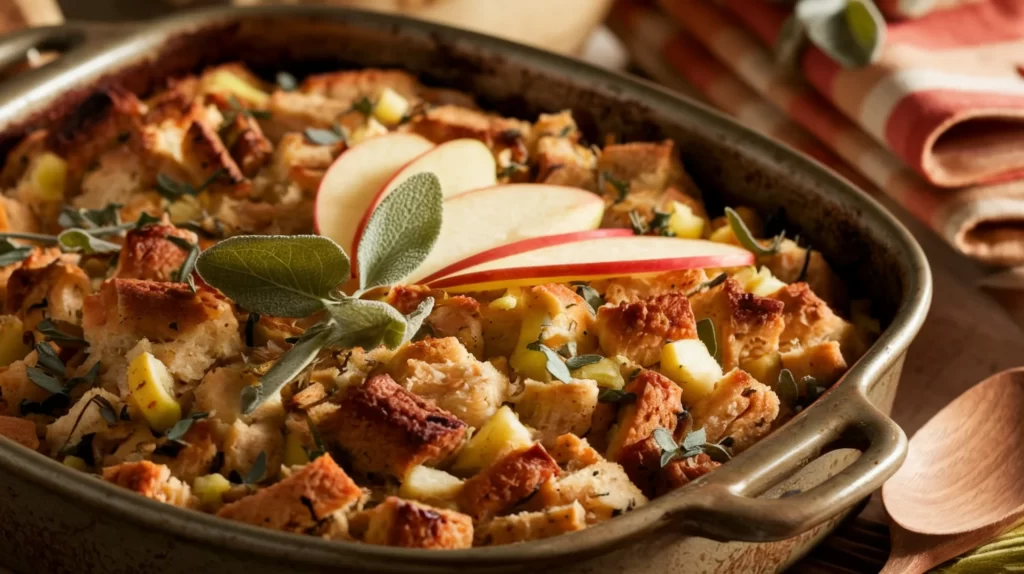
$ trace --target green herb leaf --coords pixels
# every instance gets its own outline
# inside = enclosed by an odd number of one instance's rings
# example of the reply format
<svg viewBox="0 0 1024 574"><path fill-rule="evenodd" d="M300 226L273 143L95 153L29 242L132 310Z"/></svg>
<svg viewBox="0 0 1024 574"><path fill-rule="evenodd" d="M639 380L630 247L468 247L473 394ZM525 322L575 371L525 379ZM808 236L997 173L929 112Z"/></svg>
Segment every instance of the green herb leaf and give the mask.
<svg viewBox="0 0 1024 574"><path fill-rule="evenodd" d="M94 395L90 400L90 403L96 403L102 418L110 427L119 423L119 417L118 413L110 402L102 396L98 395Z"/></svg>
<svg viewBox="0 0 1024 574"><path fill-rule="evenodd" d="M277 397L281 389L298 375L315 360L321 349L328 345L337 335L335 331L337 324L332 320L312 326L299 339L292 348L279 358L273 366L261 377L258 385L244 388L241 399L241 409L244 414L251 414L260 404L273 397Z"/></svg>
<svg viewBox="0 0 1024 574"><path fill-rule="evenodd" d="M774 389L782 404L787 405L792 408L798 404L800 396L800 390L795 378L790 370L785 368L780 371L778 379Z"/></svg>
<svg viewBox="0 0 1024 574"><path fill-rule="evenodd" d="M157 174L156 179L156 189L160 195L172 202L177 200L186 195L196 196L197 192L189 182L179 181L162 172Z"/></svg>
<svg viewBox="0 0 1024 574"><path fill-rule="evenodd" d="M76 336L70 335L59 330L57 326L49 319L44 319L37 325L36 329L44 336L47 341L52 341L57 343L63 347L80 347L89 346L88 342L81 338Z"/></svg>
<svg viewBox="0 0 1024 574"><path fill-rule="evenodd" d="M428 297L421 301L414 311L405 316L407 326L403 335L403 342L411 340L420 331L424 321L429 315L433 309L434 303L433 297Z"/></svg>
<svg viewBox="0 0 1024 574"><path fill-rule="evenodd" d="M546 370L555 378L563 383L567 383L571 382L571 375L567 366L562 360L558 353L545 345L538 340L525 346L528 350L542 352L546 358Z"/></svg>
<svg viewBox="0 0 1024 574"><path fill-rule="evenodd" d="M165 238L187 253L186 258L179 269L174 274L172 278L175 282L184 282L188 284L192 292L196 293L196 287L194 279L192 275L197 261L200 254L200 250L198 245L190 242L183 238L169 235Z"/></svg>
<svg viewBox="0 0 1024 574"><path fill-rule="evenodd" d="M696 322L696 329L698 337L708 350L710 355L720 362L716 335L714 325L710 318L706 318Z"/></svg>
<svg viewBox="0 0 1024 574"><path fill-rule="evenodd" d="M279 88L287 92L293 91L298 88L298 83L295 77L287 71L279 71L276 75L276 82Z"/></svg>
<svg viewBox="0 0 1024 574"><path fill-rule="evenodd" d="M412 175L386 196L370 217L358 247L359 280L362 291L377 286L397 283L411 273L424 261L437 240L442 225L443 197L439 180L433 173L425 172Z"/></svg>
<svg viewBox="0 0 1024 574"><path fill-rule="evenodd" d="M365 349L372 349L382 345L392 349L409 340L415 335L415 331L409 328L406 318L395 308L383 302L353 299L346 299L328 307L328 312L337 325L329 345L345 347L361 347ZM411 315L421 324L423 319L432 310L433 299L429 297L429 304L426 298Z"/></svg>
<svg viewBox="0 0 1024 574"><path fill-rule="evenodd" d="M599 308L604 305L605 302L597 290L585 284L576 285L576 293L585 300L595 314L596 314Z"/></svg>
<svg viewBox="0 0 1024 574"><path fill-rule="evenodd" d="M121 248L121 245L103 240L84 230L76 228L72 228L61 232L57 237L57 241L62 250L66 252L89 254L105 254L119 252Z"/></svg>
<svg viewBox="0 0 1024 574"><path fill-rule="evenodd" d="M598 189L604 195L606 184L611 185L618 195L614 201L615 205L625 200L630 190L629 182L617 179L609 171L601 171L598 175Z"/></svg>
<svg viewBox="0 0 1024 574"><path fill-rule="evenodd" d="M367 96L362 96L360 99L353 103L353 104L349 111L357 111L368 118L372 114L374 106L373 102Z"/></svg>
<svg viewBox="0 0 1024 574"><path fill-rule="evenodd" d="M806 249L804 261L803 261L800 272L795 280L795 282L805 281L806 279L813 250L808 246Z"/></svg>
<svg viewBox="0 0 1024 574"><path fill-rule="evenodd" d="M689 451L700 447L706 443L707 440L705 428L700 428L687 434L682 443L681 448L686 451Z"/></svg>
<svg viewBox="0 0 1024 574"><path fill-rule="evenodd" d="M601 355L593 354L588 354L586 355L580 355L569 358L564 363L566 368L573 370L583 367L583 366L593 364L601 361L603 357Z"/></svg>
<svg viewBox="0 0 1024 574"><path fill-rule="evenodd" d="M574 341L569 341L557 350L558 354L565 359L569 359L577 355L577 343Z"/></svg>
<svg viewBox="0 0 1024 574"><path fill-rule="evenodd" d="M53 375L62 378L65 376L66 368L64 363L54 350L52 346L46 343L38 343L35 347L38 357L37 366L41 367Z"/></svg>
<svg viewBox="0 0 1024 574"><path fill-rule="evenodd" d="M611 403L631 403L636 401L636 394L631 392L626 392L622 390L618 389L602 388L599 393L598 398L598 402Z"/></svg>
<svg viewBox="0 0 1024 574"><path fill-rule="evenodd" d="M723 464L731 459L731 455L727 449L722 444L716 443L704 443L701 448L704 453L709 455L712 460Z"/></svg>
<svg viewBox="0 0 1024 574"><path fill-rule="evenodd" d="M209 417L209 412L198 411L192 413L186 418L180 420L176 423L167 431L165 435L168 440L175 441L181 441L184 436L195 422Z"/></svg>
<svg viewBox="0 0 1024 574"><path fill-rule="evenodd" d="M725 282L728 278L728 274L724 272L707 281L702 282L686 295L688 297L695 295L707 289L713 288Z"/></svg>
<svg viewBox="0 0 1024 574"><path fill-rule="evenodd" d="M778 252L785 237L784 231L774 238L772 244L767 248L763 246L755 239L743 220L736 211L729 207L725 207L725 214L730 227L737 239L743 247L759 256L765 256L774 254Z"/></svg>
<svg viewBox="0 0 1024 574"><path fill-rule="evenodd" d="M26 369L29 380L37 386L53 394L64 394L64 385L62 380L49 374L41 368L35 367L30 367Z"/></svg>
<svg viewBox="0 0 1024 574"><path fill-rule="evenodd" d="M247 319L244 331L245 337L245 342L246 346L251 348L255 346L255 328L261 317L259 313L250 313Z"/></svg>
<svg viewBox="0 0 1024 574"><path fill-rule="evenodd" d="M149 225L161 223L161 219L148 214L148 212L142 212L135 224L135 229L141 229Z"/></svg>
<svg viewBox="0 0 1024 574"><path fill-rule="evenodd" d="M196 267L203 280L219 290L248 311L268 315L286 317L306 317L324 308L336 288L349 277L349 260L341 248L329 238L307 235L291 236L236 236L217 243L199 256Z"/></svg>
<svg viewBox="0 0 1024 574"><path fill-rule="evenodd" d="M249 471L243 479L243 484L253 485L258 483L265 477L267 468L267 456L264 450L260 452Z"/></svg>
<svg viewBox="0 0 1024 574"><path fill-rule="evenodd" d="M19 246L6 239L0 239L0 268L5 266L20 262L27 258L32 252L34 248L30 246Z"/></svg>
<svg viewBox="0 0 1024 574"><path fill-rule="evenodd" d="M57 222L64 228L72 228L76 227L86 229L108 226L115 226L121 224L119 211L123 204L117 203L111 203L99 210L80 208L76 209L70 206L63 206Z"/></svg>
<svg viewBox="0 0 1024 574"><path fill-rule="evenodd" d="M679 448L672 436L672 433L665 428L659 427L653 431L653 437L658 446L664 451L673 451Z"/></svg>
<svg viewBox="0 0 1024 574"><path fill-rule="evenodd" d="M311 461L315 460L327 452L325 445L311 417L307 413L306 416L307 425L317 449L308 451L307 455Z"/></svg>
<svg viewBox="0 0 1024 574"><path fill-rule="evenodd" d="M340 126L336 124L330 129L312 128L306 128L303 133L307 140L316 145L329 146L346 141L346 137Z"/></svg>
<svg viewBox="0 0 1024 574"><path fill-rule="evenodd" d="M78 377L75 377L67 381L64 388L66 393L70 393L75 387L81 384L85 384L91 387L95 382L101 368L101 361L96 361L86 374Z"/></svg>

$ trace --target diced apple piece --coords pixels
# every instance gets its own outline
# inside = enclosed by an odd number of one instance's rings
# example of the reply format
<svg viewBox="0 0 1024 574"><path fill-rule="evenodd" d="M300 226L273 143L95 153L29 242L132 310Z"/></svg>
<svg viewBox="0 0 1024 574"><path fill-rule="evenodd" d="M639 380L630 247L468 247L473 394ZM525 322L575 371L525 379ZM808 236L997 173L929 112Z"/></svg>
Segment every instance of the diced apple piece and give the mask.
<svg viewBox="0 0 1024 574"><path fill-rule="evenodd" d="M685 339L666 344L662 350L660 368L660 372L679 385L683 391L683 400L691 402L707 395L713 390L715 384L723 375L722 369L718 362L712 357L707 348L699 339Z"/></svg>
<svg viewBox="0 0 1024 574"><path fill-rule="evenodd" d="M741 369L747 372L760 382L766 385L774 387L778 381L780 372L783 367L781 353L774 351L757 358L745 361L740 365Z"/></svg>
<svg viewBox="0 0 1024 574"><path fill-rule="evenodd" d="M429 282L429 286L455 292L478 291L556 282L583 281L613 277L654 275L674 270L717 267L733 267L753 264L754 254L740 247L703 240L653 236L612 236L560 244L519 253L466 268L459 272Z"/></svg>
<svg viewBox="0 0 1024 574"><path fill-rule="evenodd" d="M495 414L491 416L469 441L459 454L451 470L458 475L468 476L477 473L506 453L533 445L533 438L528 428L520 422L516 414L506 405L501 407Z"/></svg>
<svg viewBox="0 0 1024 574"><path fill-rule="evenodd" d="M544 326L550 323L550 317L544 312L537 310L530 310L525 316L520 328L520 333L514 350L509 358L509 364L520 376L543 381L548 380L550 377L546 369L546 356L543 352L527 349L527 345L534 343L540 338Z"/></svg>
<svg viewBox="0 0 1024 574"><path fill-rule="evenodd" d="M384 88L381 92L373 109L373 116L385 126L393 126L402 121L409 108L409 103L405 98L390 88Z"/></svg>
<svg viewBox="0 0 1024 574"><path fill-rule="evenodd" d="M64 199L65 187L67 172L67 164L65 160L50 152L44 152L35 161L31 173L31 180L34 188L38 194L40 200L49 201L60 201Z"/></svg>
<svg viewBox="0 0 1024 574"><path fill-rule="evenodd" d="M672 212L669 219L668 227L678 238L697 239L702 237L705 223L704 219L694 213L691 207L680 202L672 201Z"/></svg>
<svg viewBox="0 0 1024 574"><path fill-rule="evenodd" d="M400 497L427 502L453 500L462 487L463 480L444 471L419 465L412 468L403 480L398 493Z"/></svg>
<svg viewBox="0 0 1024 574"><path fill-rule="evenodd" d="M158 359L148 352L143 352L132 360L128 368L129 400L140 411L150 428L158 432L164 432L181 419L181 407L172 394L173 379L166 366Z"/></svg>
<svg viewBox="0 0 1024 574"><path fill-rule="evenodd" d="M533 184L506 184L467 192L447 199L444 204L443 225L436 243L426 259L408 279L412 283L431 276L482 251L531 238L593 230L600 224L604 209L604 201L597 195L582 189L562 186Z"/></svg>
<svg viewBox="0 0 1024 574"><path fill-rule="evenodd" d="M758 271L753 267L745 268L733 276L743 287L746 291L757 296L766 297L771 295L786 286L786 283L774 277L770 270L766 267L762 266Z"/></svg>
<svg viewBox="0 0 1024 574"><path fill-rule="evenodd" d="M24 329L22 321L16 316L12 315L4 315L0 317L0 367L5 367L16 361L23 359L31 350L24 342Z"/></svg>
<svg viewBox="0 0 1024 574"><path fill-rule="evenodd" d="M436 175L440 181L442 194L446 198L471 190L495 186L497 181L495 160L489 148L479 140L464 138L449 141L435 147L410 161L381 186L362 215L356 231L353 246L357 246L365 228L373 211L387 195L412 175L425 172L430 172ZM355 261L356 249L349 253L353 258L352 268L357 270L358 266Z"/></svg>
<svg viewBox="0 0 1024 574"><path fill-rule="evenodd" d="M193 492L197 497L204 508L212 509L220 505L223 495L231 489L233 485L224 477L220 473L201 476L195 478L192 486Z"/></svg>
<svg viewBox="0 0 1024 574"><path fill-rule="evenodd" d="M624 378L621 374L618 363L611 359L603 358L600 361L586 365L571 371L573 378L582 379L590 379L595 381L599 387L618 390L623 388L625 384Z"/></svg>
<svg viewBox="0 0 1024 574"><path fill-rule="evenodd" d="M363 214L368 210L379 190L406 164L434 147L431 142L415 134L395 133L365 141L347 150L338 157L327 171L318 190L315 209L315 225L318 233L335 241L351 256L355 251L354 239Z"/></svg>
<svg viewBox="0 0 1024 574"><path fill-rule="evenodd" d="M78 471L85 472L89 471L89 465L84 459L73 455L68 455L62 460L63 465Z"/></svg>
<svg viewBox="0 0 1024 574"><path fill-rule="evenodd" d="M286 434L284 443L283 464L289 466L294 466L308 464L310 460L299 435L295 433L290 432Z"/></svg>
<svg viewBox="0 0 1024 574"><path fill-rule="evenodd" d="M251 84L240 76L225 69L219 69L205 76L201 88L204 93L223 93L234 96L241 101L260 108L266 107L270 99L269 94Z"/></svg>

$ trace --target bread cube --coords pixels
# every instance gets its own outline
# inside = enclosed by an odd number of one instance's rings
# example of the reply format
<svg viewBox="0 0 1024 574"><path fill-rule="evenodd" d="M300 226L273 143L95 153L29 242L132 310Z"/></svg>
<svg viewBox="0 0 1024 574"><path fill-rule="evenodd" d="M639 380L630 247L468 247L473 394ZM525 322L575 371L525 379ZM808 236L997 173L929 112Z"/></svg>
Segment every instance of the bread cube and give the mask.
<svg viewBox="0 0 1024 574"><path fill-rule="evenodd" d="M476 475L466 481L456 500L461 509L478 521L486 521L508 509L529 496L540 486L560 473L560 468L540 444L535 444L530 447L510 452Z"/></svg>
<svg viewBox="0 0 1024 574"><path fill-rule="evenodd" d="M391 496L375 507L362 513L365 516L353 518L353 522L365 520L368 524L362 541L372 544L409 548L432 549L454 549L471 547L473 540L473 522L469 516L455 511L437 508Z"/></svg>

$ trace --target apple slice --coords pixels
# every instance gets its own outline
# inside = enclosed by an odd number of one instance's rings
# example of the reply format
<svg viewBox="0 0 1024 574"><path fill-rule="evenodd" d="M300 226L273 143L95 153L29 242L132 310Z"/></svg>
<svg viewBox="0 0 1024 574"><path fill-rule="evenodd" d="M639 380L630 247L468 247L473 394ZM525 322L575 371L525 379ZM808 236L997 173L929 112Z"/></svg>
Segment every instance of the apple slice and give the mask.
<svg viewBox="0 0 1024 574"><path fill-rule="evenodd" d="M583 189L563 186L536 184L505 184L466 192L449 198L444 203L443 224L438 239L426 260L409 277L409 282L421 282L441 270L482 251L526 239L548 235L593 230L599 226L604 210L604 200L599 196Z"/></svg>
<svg viewBox="0 0 1024 574"><path fill-rule="evenodd" d="M491 150L479 140L465 138L448 141L433 148L412 160L402 168L383 184L361 216L352 246L357 246L373 211L386 196L411 175L423 172L433 172L440 180L442 195L447 198L467 191L496 185L496 164ZM353 258L353 268L356 268L354 251L349 253Z"/></svg>
<svg viewBox="0 0 1024 574"><path fill-rule="evenodd" d="M362 217L369 208L381 187L391 179L402 167L432 148L434 144L419 135L408 133L392 133L363 141L343 153L334 161L325 174L317 193L314 214L316 232L338 243L350 256L354 255L354 239Z"/></svg>
<svg viewBox="0 0 1024 574"><path fill-rule="evenodd" d="M684 239L655 236L611 236L555 245L519 253L468 267L458 273L430 281L429 286L455 292L477 291L547 283L654 274L683 269L752 265L755 256L741 247L698 239Z"/></svg>

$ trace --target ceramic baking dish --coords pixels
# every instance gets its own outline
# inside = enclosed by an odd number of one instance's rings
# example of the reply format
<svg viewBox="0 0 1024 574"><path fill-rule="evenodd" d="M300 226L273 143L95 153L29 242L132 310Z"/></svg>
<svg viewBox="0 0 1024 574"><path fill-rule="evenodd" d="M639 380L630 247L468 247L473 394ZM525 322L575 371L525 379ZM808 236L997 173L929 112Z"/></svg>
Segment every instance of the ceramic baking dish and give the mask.
<svg viewBox="0 0 1024 574"><path fill-rule="evenodd" d="M907 231L872 199L815 162L762 137L707 108L642 82L509 42L401 17L317 7L267 7L246 9L228 8L181 15L126 32L75 25L22 32L0 44L0 65L16 63L30 46L65 52L50 65L0 84L0 153L5 153L28 129L74 118L86 121L98 100L89 98L96 87L117 84L143 94L171 75L189 73L216 61L241 60L270 77L280 69L299 75L344 67L403 67L429 83L466 90L499 113L533 119L537 113L570 108L591 141L613 133L626 140L675 139L687 168L705 194L711 210L728 200L755 206L764 213L784 213L788 226L821 250L859 295L872 298L887 327L877 343L828 393L786 425L714 473L623 516L578 533L511 546L451 551L420 551L330 541L265 530L154 502L0 439L0 564L23 572L206 572L229 573L518 571L556 567L562 572L773 572L797 560L899 467L906 450L906 436L888 417L907 347L924 320L932 290L925 256Z"/></svg>

